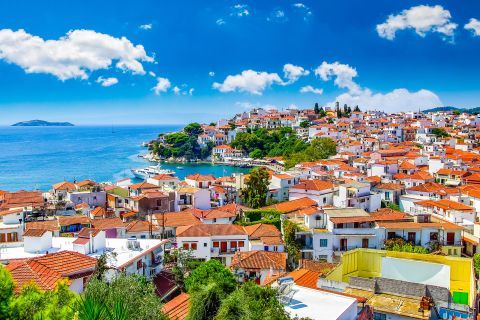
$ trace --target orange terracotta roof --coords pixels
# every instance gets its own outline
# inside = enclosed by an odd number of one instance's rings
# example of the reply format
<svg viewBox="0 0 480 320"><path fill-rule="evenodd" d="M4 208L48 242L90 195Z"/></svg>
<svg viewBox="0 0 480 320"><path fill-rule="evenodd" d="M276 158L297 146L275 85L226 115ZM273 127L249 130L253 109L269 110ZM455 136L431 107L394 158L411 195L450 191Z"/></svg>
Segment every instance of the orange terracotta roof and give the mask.
<svg viewBox="0 0 480 320"><path fill-rule="evenodd" d="M134 220L126 225L126 228L127 232L133 233L138 232L149 232L150 230L154 231L158 231L159 230L158 226L154 225L151 225L151 223L147 221L139 220Z"/></svg>
<svg viewBox="0 0 480 320"><path fill-rule="evenodd" d="M300 286L316 289L318 288L317 283L318 279L320 275L320 272L313 271L305 269L298 269L289 273L287 276L292 277L295 283Z"/></svg>
<svg viewBox="0 0 480 320"><path fill-rule="evenodd" d="M185 177L185 179L197 181L214 181L216 178L212 175L193 174L192 174Z"/></svg>
<svg viewBox="0 0 480 320"><path fill-rule="evenodd" d="M278 237L282 235L280 231L274 225L268 224L258 223L260 224L256 224L248 226L244 226L243 228L248 235L251 240L255 239L259 239L262 237Z"/></svg>
<svg viewBox="0 0 480 320"><path fill-rule="evenodd" d="M470 211L474 211L474 208L460 203L458 202L445 199L440 199L442 200L426 200L415 202L415 205L418 205L426 207L437 207L446 210Z"/></svg>
<svg viewBox="0 0 480 320"><path fill-rule="evenodd" d="M96 229L104 230L116 228L124 228L125 226L123 222L120 218L116 217L112 217L114 218L110 218L96 219L92 220L92 227Z"/></svg>
<svg viewBox="0 0 480 320"><path fill-rule="evenodd" d="M158 226L173 227L185 226L197 224L201 224L201 222L194 214L184 211L177 212L161 213L153 214L154 220L156 220L156 223Z"/></svg>
<svg viewBox="0 0 480 320"><path fill-rule="evenodd" d="M6 267L12 276L16 285L15 289L17 292L26 284L32 281L38 285L41 289L48 290L53 290L57 282L62 279L74 276L80 273L93 272L97 262L96 259L76 252L68 251L62 251L55 253L49 254L39 257L24 260L20 262L15 262L10 264Z"/></svg>
<svg viewBox="0 0 480 320"><path fill-rule="evenodd" d="M163 305L162 310L167 316L169 320L184 320L187 318L189 311L189 295L186 293L182 293Z"/></svg>
<svg viewBox="0 0 480 320"><path fill-rule="evenodd" d="M50 232L48 230L42 229L29 229L25 231L23 235L25 237L42 237L46 232Z"/></svg>
<svg viewBox="0 0 480 320"><path fill-rule="evenodd" d="M59 229L59 225L58 220L54 219L56 220L36 221L32 222L28 222L24 225L26 230L31 229L41 229L51 231L58 231Z"/></svg>
<svg viewBox="0 0 480 320"><path fill-rule="evenodd" d="M265 209L267 208L274 209L281 212L282 213L287 213L314 206L317 206L317 202L307 197L302 198L279 203L271 206L264 207Z"/></svg>
<svg viewBox="0 0 480 320"><path fill-rule="evenodd" d="M76 188L75 184L71 182L66 181L62 181L62 182L57 183L53 185L53 189L56 190L63 190L68 191L75 190Z"/></svg>
<svg viewBox="0 0 480 320"><path fill-rule="evenodd" d="M298 184L291 187L289 188L294 189L298 189L309 190L320 191L332 189L334 188L334 184L330 181L316 180L303 180Z"/></svg>
<svg viewBox="0 0 480 320"><path fill-rule="evenodd" d="M176 237L207 237L219 235L246 235L246 233L242 227L237 225L227 224L196 224L198 225L181 226L176 229Z"/></svg>
<svg viewBox="0 0 480 320"><path fill-rule="evenodd" d="M287 256L286 253L282 252L256 251L250 251L246 252L240 252L240 254L235 254L233 257L230 268L241 268L247 270L263 270L267 269L280 270L286 270L286 260Z"/></svg>
<svg viewBox="0 0 480 320"><path fill-rule="evenodd" d="M97 207L91 211L91 215L97 217L104 217L106 214L106 210L102 207Z"/></svg>
<svg viewBox="0 0 480 320"><path fill-rule="evenodd" d="M58 217L58 222L60 226L66 226L76 224L90 224L90 220L87 216L81 215L77 215L75 216L62 216Z"/></svg>

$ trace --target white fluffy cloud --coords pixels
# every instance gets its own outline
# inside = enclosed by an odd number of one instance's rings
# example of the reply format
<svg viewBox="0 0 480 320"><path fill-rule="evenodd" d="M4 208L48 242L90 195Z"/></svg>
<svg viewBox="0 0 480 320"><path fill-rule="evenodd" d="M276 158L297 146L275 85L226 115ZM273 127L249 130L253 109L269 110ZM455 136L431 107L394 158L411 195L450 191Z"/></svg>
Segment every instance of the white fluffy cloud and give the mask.
<svg viewBox="0 0 480 320"><path fill-rule="evenodd" d="M395 15L391 14L385 22L376 26L376 29L380 37L392 40L394 40L397 30L414 29L417 34L423 37L429 32L436 32L448 37L452 37L457 26L458 25L450 21L451 17L450 12L439 5L432 6L422 5L418 5L402 11L400 14Z"/></svg>
<svg viewBox="0 0 480 320"><path fill-rule="evenodd" d="M221 19L217 19L216 22L216 24L219 26L224 25L226 23L225 20L220 18Z"/></svg>
<svg viewBox="0 0 480 320"><path fill-rule="evenodd" d="M148 23L150 24L144 24L139 26L140 29L145 30L151 30L153 26L152 23Z"/></svg>
<svg viewBox="0 0 480 320"><path fill-rule="evenodd" d="M346 64L342 64L338 62L328 63L324 61L320 66L315 69L314 73L318 76L324 81L327 81L334 77L334 82L338 87L347 89L351 92L359 92L360 88L353 80L358 75L356 70L352 67Z"/></svg>
<svg viewBox="0 0 480 320"><path fill-rule="evenodd" d="M215 76L215 72L211 71L207 74L211 77Z"/></svg>
<svg viewBox="0 0 480 320"><path fill-rule="evenodd" d="M373 93L369 88L363 88L353 80L358 74L356 70L348 65L337 62L331 63L324 62L315 70L315 74L325 81L330 81L333 77L335 85L349 91L338 96L334 100L327 105L332 106L338 101L341 105L346 104L352 106L358 105L362 108L374 109L374 108L390 112L410 110L415 110L419 108L425 108L438 107L443 105L439 97L434 93L428 90L422 89L413 93L403 88L395 89L387 93Z"/></svg>
<svg viewBox="0 0 480 320"><path fill-rule="evenodd" d="M434 93L428 90L422 89L415 92L411 92L403 87L384 94L380 93L373 94L368 88L357 94L345 93L338 96L335 101L339 101L340 105L346 104L350 106L358 105L362 108L382 110L388 112L408 111L442 106L443 105L439 97ZM333 106L335 102L331 101L328 105Z"/></svg>
<svg viewBox="0 0 480 320"><path fill-rule="evenodd" d="M176 86L171 90L173 91L175 95L179 95L181 91L181 89L177 86Z"/></svg>
<svg viewBox="0 0 480 320"><path fill-rule="evenodd" d="M243 92L248 92L257 95L261 95L265 89L273 84L283 84L282 80L277 73L258 72L253 70L245 70L240 74L227 76L222 84L217 82L213 83L213 87L221 92L232 92L236 91Z"/></svg>
<svg viewBox="0 0 480 320"><path fill-rule="evenodd" d="M283 68L284 75L287 80L286 84L290 84L296 82L301 76L305 76L309 75L309 71L300 66L296 66L292 64L285 64Z"/></svg>
<svg viewBox="0 0 480 320"><path fill-rule="evenodd" d="M193 92L196 90L194 88L190 88L188 91L188 93L191 97L193 94Z"/></svg>
<svg viewBox="0 0 480 320"><path fill-rule="evenodd" d="M155 93L155 94L159 95L162 92L166 92L171 86L169 79L160 77L157 78L157 83L152 89ZM175 89L174 90L175 92Z"/></svg>
<svg viewBox="0 0 480 320"><path fill-rule="evenodd" d="M30 34L22 29L15 31L3 28L0 32L0 58L10 63L18 65L28 73L44 73L51 74L62 80L74 78L87 79L92 71L110 68L114 62L116 68L136 74L146 74L141 62L154 62L153 58L147 55L142 45L135 45L125 37L117 38L90 30L73 30L57 40L45 40L41 37Z"/></svg>
<svg viewBox="0 0 480 320"><path fill-rule="evenodd" d="M311 85L306 85L308 86L301 87L300 92L301 93L312 93L321 95L323 93L323 89L319 88L315 88L312 86Z"/></svg>
<svg viewBox="0 0 480 320"><path fill-rule="evenodd" d="M112 86L118 83L119 82L117 78L113 77L104 78L101 76L97 78L96 82L101 84L102 86L107 87Z"/></svg>
<svg viewBox="0 0 480 320"><path fill-rule="evenodd" d="M471 18L469 22L470 23L465 24L464 28L467 30L470 30L476 36L480 36L480 21L474 18Z"/></svg>
<svg viewBox="0 0 480 320"><path fill-rule="evenodd" d="M256 108L262 108L266 110L278 110L278 107L274 105L270 104L264 104L248 102L236 102L235 104L240 107L245 109L250 110Z"/></svg>

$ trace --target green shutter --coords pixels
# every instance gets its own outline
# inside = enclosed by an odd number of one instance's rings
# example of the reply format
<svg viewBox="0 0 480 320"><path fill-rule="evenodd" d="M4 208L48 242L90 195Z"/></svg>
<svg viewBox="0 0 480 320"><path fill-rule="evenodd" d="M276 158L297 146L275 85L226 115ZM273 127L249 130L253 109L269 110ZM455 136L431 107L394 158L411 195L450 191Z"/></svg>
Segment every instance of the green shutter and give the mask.
<svg viewBox="0 0 480 320"><path fill-rule="evenodd" d="M468 293L466 292L453 292L453 302L455 303L467 305L469 304L468 297Z"/></svg>

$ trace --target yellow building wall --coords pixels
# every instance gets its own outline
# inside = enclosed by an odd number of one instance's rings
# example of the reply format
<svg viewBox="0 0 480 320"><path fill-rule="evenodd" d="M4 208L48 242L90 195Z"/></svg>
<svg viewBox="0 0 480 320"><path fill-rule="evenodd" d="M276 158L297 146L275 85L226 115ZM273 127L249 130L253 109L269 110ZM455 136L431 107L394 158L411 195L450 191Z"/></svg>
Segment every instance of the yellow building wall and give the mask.
<svg viewBox="0 0 480 320"><path fill-rule="evenodd" d="M354 276L368 278L381 277L381 267L382 257L388 257L413 260L443 264L450 266L450 289L451 293L458 292L468 293L469 306L473 307L475 295L475 279L473 271L473 263L471 259L458 257L411 253L391 251L367 249L357 249L342 254L342 263L325 278L332 280L344 282L348 282L350 276Z"/></svg>

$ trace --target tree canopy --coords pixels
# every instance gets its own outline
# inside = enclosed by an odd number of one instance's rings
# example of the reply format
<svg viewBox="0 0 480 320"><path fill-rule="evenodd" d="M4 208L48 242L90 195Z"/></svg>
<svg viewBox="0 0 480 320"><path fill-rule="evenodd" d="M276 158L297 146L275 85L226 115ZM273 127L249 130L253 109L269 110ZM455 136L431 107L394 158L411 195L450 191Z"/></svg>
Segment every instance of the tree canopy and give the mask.
<svg viewBox="0 0 480 320"><path fill-rule="evenodd" d="M243 201L249 206L253 208L258 208L266 205L269 181L269 176L268 172L264 167L257 168L250 170L250 175L248 179L245 184L246 186L241 191L241 196Z"/></svg>

